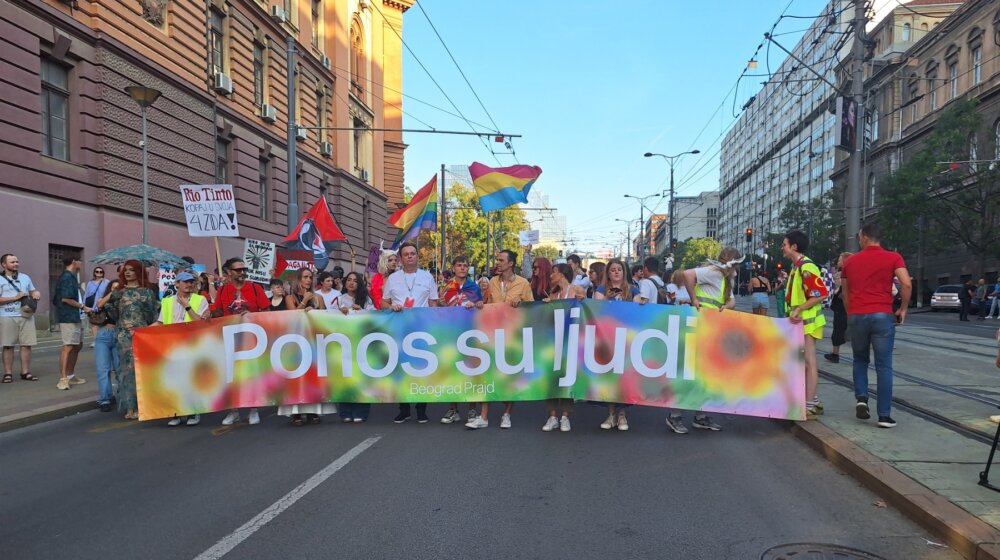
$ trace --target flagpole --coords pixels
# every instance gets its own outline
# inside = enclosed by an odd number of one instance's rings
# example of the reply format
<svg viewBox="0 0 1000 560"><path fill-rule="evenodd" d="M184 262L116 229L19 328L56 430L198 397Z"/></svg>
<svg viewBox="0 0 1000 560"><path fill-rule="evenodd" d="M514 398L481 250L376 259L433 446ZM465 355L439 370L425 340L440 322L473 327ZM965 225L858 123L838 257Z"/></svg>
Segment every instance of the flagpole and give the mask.
<svg viewBox="0 0 1000 560"><path fill-rule="evenodd" d="M441 163L441 193L439 203L440 222L441 264L438 269L444 270L447 256L446 251L446 216L447 208L445 184L445 165Z"/></svg>

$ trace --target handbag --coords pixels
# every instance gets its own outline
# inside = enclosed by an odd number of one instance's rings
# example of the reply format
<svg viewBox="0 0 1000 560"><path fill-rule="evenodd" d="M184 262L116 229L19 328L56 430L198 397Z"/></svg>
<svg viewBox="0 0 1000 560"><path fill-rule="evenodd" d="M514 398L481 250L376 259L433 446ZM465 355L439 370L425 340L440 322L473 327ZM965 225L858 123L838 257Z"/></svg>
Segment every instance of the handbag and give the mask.
<svg viewBox="0 0 1000 560"><path fill-rule="evenodd" d="M100 311L95 311L87 315L88 322L92 325L97 326L103 326L109 322L108 312L104 309L98 310Z"/></svg>
<svg viewBox="0 0 1000 560"><path fill-rule="evenodd" d="M24 296L19 302L20 304L20 311L23 318L32 317L37 310L38 302L29 295ZM20 285L14 283L10 278L3 274L4 279L14 288L17 293L21 291Z"/></svg>

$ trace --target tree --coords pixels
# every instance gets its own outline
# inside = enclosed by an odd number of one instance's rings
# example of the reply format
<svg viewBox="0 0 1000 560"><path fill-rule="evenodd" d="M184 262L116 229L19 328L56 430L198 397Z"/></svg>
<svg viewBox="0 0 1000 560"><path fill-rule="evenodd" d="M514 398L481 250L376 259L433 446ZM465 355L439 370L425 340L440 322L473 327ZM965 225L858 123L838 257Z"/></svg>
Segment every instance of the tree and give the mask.
<svg viewBox="0 0 1000 560"><path fill-rule="evenodd" d="M526 228L524 213L520 208L514 206L490 213L488 218L480 209L478 196L474 190L459 183L455 183L450 186L448 196L447 237L447 253L449 259L458 255L467 256L478 271L483 271L493 256L487 253L487 219L492 233L490 249L510 249L520 253L518 233ZM435 233L438 237L433 241L437 257L440 258L440 235Z"/></svg>
<svg viewBox="0 0 1000 560"><path fill-rule="evenodd" d="M554 262L559 256L559 251L557 247L549 245L542 245L544 246L534 247L531 254L532 258L543 257Z"/></svg>
<svg viewBox="0 0 1000 560"><path fill-rule="evenodd" d="M682 243L675 252L675 269L686 269L700 266L708 259L717 259L723 247L721 243L713 238L706 237L704 238L691 238Z"/></svg>
<svg viewBox="0 0 1000 560"><path fill-rule="evenodd" d="M779 248L787 231L800 230L809 237L809 250L804 252L816 263L826 263L836 259L845 244L844 232L841 224L843 216L833 216L841 212L834 208L834 191L829 191L822 196L807 201L793 200L785 204L778 219L782 232L769 235L765 247L770 261L776 262L783 257Z"/></svg>

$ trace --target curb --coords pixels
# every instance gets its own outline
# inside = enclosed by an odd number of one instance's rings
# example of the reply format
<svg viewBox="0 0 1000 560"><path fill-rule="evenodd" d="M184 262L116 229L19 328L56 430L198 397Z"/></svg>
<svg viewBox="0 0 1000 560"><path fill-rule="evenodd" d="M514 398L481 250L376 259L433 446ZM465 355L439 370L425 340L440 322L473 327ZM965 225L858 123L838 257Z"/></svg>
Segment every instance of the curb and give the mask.
<svg viewBox="0 0 1000 560"><path fill-rule="evenodd" d="M88 397L64 403L44 407L30 411L0 417L0 433L65 417L97 408L95 401L92 397Z"/></svg>
<svg viewBox="0 0 1000 560"><path fill-rule="evenodd" d="M1000 560L1000 531L994 528L896 469L890 464L869 453L828 427L816 422L793 423L790 430L794 435L875 493L881 496L907 516L935 534L965 558L972 560Z"/></svg>

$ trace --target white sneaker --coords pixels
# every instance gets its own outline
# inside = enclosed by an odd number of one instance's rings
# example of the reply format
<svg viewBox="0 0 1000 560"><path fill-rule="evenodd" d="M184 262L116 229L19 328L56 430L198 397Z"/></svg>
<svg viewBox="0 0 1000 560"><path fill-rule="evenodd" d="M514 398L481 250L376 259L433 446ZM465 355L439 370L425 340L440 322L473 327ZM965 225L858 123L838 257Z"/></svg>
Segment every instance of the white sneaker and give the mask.
<svg viewBox="0 0 1000 560"><path fill-rule="evenodd" d="M256 408L251 410L248 419L250 425L255 425L260 423L260 419L259 414Z"/></svg>
<svg viewBox="0 0 1000 560"><path fill-rule="evenodd" d="M610 414L606 420L601 424L600 423L600 428L604 430L609 430L616 426L616 420L614 414Z"/></svg>
<svg viewBox="0 0 1000 560"><path fill-rule="evenodd" d="M440 421L443 424L450 424L456 422L460 420L460 416L456 410L449 409L444 416Z"/></svg>
<svg viewBox="0 0 1000 560"><path fill-rule="evenodd" d="M231 425L236 422L240 420L240 414L238 410L231 410L226 416L223 420L221 425L227 426Z"/></svg>
<svg viewBox="0 0 1000 560"><path fill-rule="evenodd" d="M549 432L559 426L559 421L557 417L553 416L550 416L541 430L545 432Z"/></svg>
<svg viewBox="0 0 1000 560"><path fill-rule="evenodd" d="M478 412L474 409L470 409L467 413L467 421L471 421L478 417ZM457 416L457 411L456 414Z"/></svg>
<svg viewBox="0 0 1000 560"><path fill-rule="evenodd" d="M559 422L560 431L567 432L571 430L570 420L568 416L562 416Z"/></svg>
<svg viewBox="0 0 1000 560"><path fill-rule="evenodd" d="M172 427L180 425L182 418L180 417L175 416L166 424L171 427Z"/></svg>
<svg viewBox="0 0 1000 560"><path fill-rule="evenodd" d="M624 412L618 412L617 425L619 431L628 431L629 427L628 424L627 419Z"/></svg>
<svg viewBox="0 0 1000 560"><path fill-rule="evenodd" d="M199 424L200 422L200 416L201 415L198 414L188 417L186 424L188 426L195 426Z"/></svg>
<svg viewBox="0 0 1000 560"><path fill-rule="evenodd" d="M473 429L488 428L488 421L480 417L476 417L476 418L466 423L465 426L468 428Z"/></svg>
<svg viewBox="0 0 1000 560"><path fill-rule="evenodd" d="M500 429L507 429L511 428L511 419L510 414L504 413L501 418Z"/></svg>

